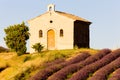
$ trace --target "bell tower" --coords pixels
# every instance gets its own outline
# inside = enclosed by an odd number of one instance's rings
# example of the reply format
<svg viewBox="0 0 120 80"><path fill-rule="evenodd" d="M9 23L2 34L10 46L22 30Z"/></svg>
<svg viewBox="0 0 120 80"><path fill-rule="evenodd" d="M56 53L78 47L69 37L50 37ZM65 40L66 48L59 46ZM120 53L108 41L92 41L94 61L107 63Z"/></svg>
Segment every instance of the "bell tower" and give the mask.
<svg viewBox="0 0 120 80"><path fill-rule="evenodd" d="M55 5L53 4L49 4L48 6L48 10L46 11L55 11Z"/></svg>

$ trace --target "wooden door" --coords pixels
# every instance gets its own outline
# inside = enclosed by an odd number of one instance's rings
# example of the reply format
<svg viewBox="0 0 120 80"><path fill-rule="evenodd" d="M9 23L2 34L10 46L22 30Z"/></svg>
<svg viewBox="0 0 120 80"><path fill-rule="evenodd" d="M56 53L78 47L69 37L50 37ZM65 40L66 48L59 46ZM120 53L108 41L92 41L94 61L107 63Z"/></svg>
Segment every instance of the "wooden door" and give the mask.
<svg viewBox="0 0 120 80"><path fill-rule="evenodd" d="M48 29L47 36L47 46L48 50L54 50L55 48L55 34L54 30L50 29L49 31Z"/></svg>

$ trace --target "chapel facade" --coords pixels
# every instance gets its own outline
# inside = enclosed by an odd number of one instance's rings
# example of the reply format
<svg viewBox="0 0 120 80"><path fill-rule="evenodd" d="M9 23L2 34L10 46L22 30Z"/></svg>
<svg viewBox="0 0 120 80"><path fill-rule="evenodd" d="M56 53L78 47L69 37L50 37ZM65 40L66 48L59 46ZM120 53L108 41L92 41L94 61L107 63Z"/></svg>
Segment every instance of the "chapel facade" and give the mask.
<svg viewBox="0 0 120 80"><path fill-rule="evenodd" d="M55 50L68 49L72 49L76 46L78 46L80 48L87 48L91 47L89 45L90 38L89 40L89 26L91 23L91 22L87 20L80 17L76 16L75 15L55 10L55 5L51 4L47 6L47 12L39 16L28 21L30 32L30 53L31 53L35 52L33 48L32 50L32 46L36 43L40 43L44 46L44 50Z"/></svg>

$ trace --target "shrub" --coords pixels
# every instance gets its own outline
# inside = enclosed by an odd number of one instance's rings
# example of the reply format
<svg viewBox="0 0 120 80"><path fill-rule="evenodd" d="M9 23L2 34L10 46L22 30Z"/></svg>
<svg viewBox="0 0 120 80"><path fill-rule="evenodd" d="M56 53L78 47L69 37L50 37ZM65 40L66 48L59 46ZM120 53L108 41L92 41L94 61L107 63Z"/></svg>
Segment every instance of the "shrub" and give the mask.
<svg viewBox="0 0 120 80"><path fill-rule="evenodd" d="M75 44L74 49L79 49L77 45L76 46Z"/></svg>
<svg viewBox="0 0 120 80"><path fill-rule="evenodd" d="M26 53L27 48L26 47L26 40L30 39L29 38L29 31L28 33L29 30L27 26L26 26L24 22L21 24L14 25L7 27L9 28L4 29L5 33L6 33L6 37L4 37L4 39L6 43L6 44L8 47L9 48L14 51L17 52L18 55L22 55L22 54Z"/></svg>
<svg viewBox="0 0 120 80"><path fill-rule="evenodd" d="M42 47L44 46L39 43L37 43L33 45L32 48L36 50L35 51L39 52L40 53L44 47Z"/></svg>

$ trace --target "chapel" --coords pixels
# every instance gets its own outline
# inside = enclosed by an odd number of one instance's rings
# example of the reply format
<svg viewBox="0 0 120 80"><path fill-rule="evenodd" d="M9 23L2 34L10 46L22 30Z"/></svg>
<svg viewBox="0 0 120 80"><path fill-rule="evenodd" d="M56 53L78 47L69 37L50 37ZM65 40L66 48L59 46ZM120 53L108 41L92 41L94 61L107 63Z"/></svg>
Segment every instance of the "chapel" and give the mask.
<svg viewBox="0 0 120 80"><path fill-rule="evenodd" d="M69 13L58 11L55 9L55 5L53 4L49 4L45 13L38 16L32 19L28 20L29 27L30 31L30 53L31 53L35 52L33 48L31 47L36 43L40 43L44 46L44 50L54 50L69 49L73 49L76 45L79 48L88 48L90 47L89 43L90 41L89 32L89 27L91 23L91 22L85 19L74 15Z"/></svg>

